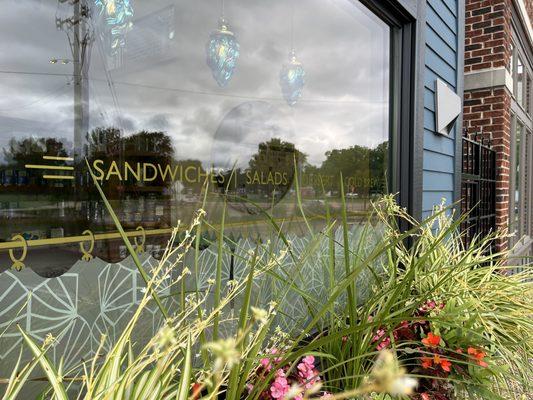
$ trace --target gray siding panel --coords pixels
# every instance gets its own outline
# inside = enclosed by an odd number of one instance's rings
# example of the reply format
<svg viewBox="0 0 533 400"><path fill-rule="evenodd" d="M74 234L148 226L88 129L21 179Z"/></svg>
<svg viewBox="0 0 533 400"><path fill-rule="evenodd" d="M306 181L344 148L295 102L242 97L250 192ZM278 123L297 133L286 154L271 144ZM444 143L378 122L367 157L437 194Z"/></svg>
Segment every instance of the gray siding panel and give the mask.
<svg viewBox="0 0 533 400"><path fill-rule="evenodd" d="M453 49L457 49L456 36L456 32L450 29L446 24L439 16L431 6L428 6L426 14L426 20L427 24L431 26L436 33Z"/></svg>
<svg viewBox="0 0 533 400"><path fill-rule="evenodd" d="M434 132L424 129L424 136L425 148L436 153L445 154L449 156L454 157L455 153L455 139L448 137L435 135Z"/></svg>
<svg viewBox="0 0 533 400"><path fill-rule="evenodd" d="M426 192L444 192L449 191L449 188L452 184L453 186L454 178L453 174L443 173L439 172L427 171L424 177L424 185Z"/></svg>
<svg viewBox="0 0 533 400"><path fill-rule="evenodd" d="M435 83L438 78L447 83L454 91L458 86L458 68L459 64L458 55L459 47L458 12L459 0L426 0L425 48L424 93L424 134L423 179L423 211L425 215L444 199L447 205L452 204L454 198L456 165L456 154L455 129L448 137L436 133L435 116Z"/></svg>
<svg viewBox="0 0 533 400"><path fill-rule="evenodd" d="M439 78L449 85L451 87L455 90L456 86L455 78L453 82L447 81L444 77L440 77L434 72L431 69L428 65L426 65L425 70L424 77L424 81L425 87L432 91L435 91L435 82L437 78Z"/></svg>
<svg viewBox="0 0 533 400"><path fill-rule="evenodd" d="M457 34L457 18L450 10L444 2L440 0L428 0L429 7L432 9L447 26L450 30Z"/></svg>
<svg viewBox="0 0 533 400"><path fill-rule="evenodd" d="M430 150L424 148L424 157L423 166L424 172L430 171L437 172L444 172L453 174L455 170L454 167L454 156L451 156ZM453 191L453 187L448 189Z"/></svg>
<svg viewBox="0 0 533 400"><path fill-rule="evenodd" d="M451 66L455 66L456 58L456 54L455 50L450 47L433 29L430 25L427 25L426 35L428 48L429 47L438 54Z"/></svg>
<svg viewBox="0 0 533 400"><path fill-rule="evenodd" d="M443 2L448 8L452 13L455 17L456 16L458 15L457 10L458 6L457 1L453 0L444 0Z"/></svg>
<svg viewBox="0 0 533 400"><path fill-rule="evenodd" d="M445 205L449 205L453 203L453 191L437 191L433 192L428 190L425 194L423 201L423 212L429 212L433 210L434 206L441 204L443 199Z"/></svg>
<svg viewBox="0 0 533 400"><path fill-rule="evenodd" d="M447 81L452 83L455 88L457 78L456 73L456 69L455 65L452 66L447 63L442 57L429 47L426 47L426 64L434 73L443 78Z"/></svg>

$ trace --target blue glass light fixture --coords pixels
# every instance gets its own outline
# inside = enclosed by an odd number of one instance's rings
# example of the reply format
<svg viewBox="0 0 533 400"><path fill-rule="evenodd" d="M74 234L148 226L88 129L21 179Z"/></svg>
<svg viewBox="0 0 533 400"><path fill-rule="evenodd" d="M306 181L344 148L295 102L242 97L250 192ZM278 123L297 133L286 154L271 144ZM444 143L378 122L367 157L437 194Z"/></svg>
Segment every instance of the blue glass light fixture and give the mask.
<svg viewBox="0 0 533 400"><path fill-rule="evenodd" d="M126 43L126 35L133 27L132 19L134 14L133 8L130 0L95 0L95 4L99 11L100 16L104 19L105 27L102 32L102 37L108 44L108 50L111 55L115 55L118 53L119 49L124 47Z"/></svg>
<svg viewBox="0 0 533 400"><path fill-rule="evenodd" d="M282 67L280 74L280 84L283 95L287 103L291 106L295 105L301 97L305 83L305 71L301 63L297 60L294 48L289 55L289 62Z"/></svg>
<svg viewBox="0 0 533 400"><path fill-rule="evenodd" d="M219 23L219 29L211 33L206 46L206 50L207 64L211 70L214 79L220 87L225 87L233 76L240 53L240 46L234 34L229 28L226 20L222 17Z"/></svg>

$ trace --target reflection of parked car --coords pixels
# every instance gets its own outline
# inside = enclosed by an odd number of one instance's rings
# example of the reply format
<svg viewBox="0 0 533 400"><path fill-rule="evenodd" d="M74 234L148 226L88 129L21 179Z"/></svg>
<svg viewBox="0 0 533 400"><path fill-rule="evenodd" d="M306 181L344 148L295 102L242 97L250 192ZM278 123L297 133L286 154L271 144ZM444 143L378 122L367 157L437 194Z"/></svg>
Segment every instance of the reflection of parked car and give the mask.
<svg viewBox="0 0 533 400"><path fill-rule="evenodd" d="M350 193L348 193L346 194L346 198L355 199L359 197L359 194L354 192Z"/></svg>

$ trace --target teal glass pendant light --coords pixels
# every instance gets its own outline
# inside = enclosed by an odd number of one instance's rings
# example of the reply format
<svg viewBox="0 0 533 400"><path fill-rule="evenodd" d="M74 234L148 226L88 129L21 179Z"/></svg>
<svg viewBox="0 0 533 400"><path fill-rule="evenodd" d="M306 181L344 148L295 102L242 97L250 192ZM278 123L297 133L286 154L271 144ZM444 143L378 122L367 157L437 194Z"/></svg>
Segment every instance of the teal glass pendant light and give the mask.
<svg viewBox="0 0 533 400"><path fill-rule="evenodd" d="M302 64L298 61L294 47L294 0L293 0L291 8L291 33L290 37L291 43L291 50L289 54L289 58L288 63L284 64L280 72L280 84L283 97L290 106L295 106L302 96L303 88L304 90L306 73Z"/></svg>
<svg viewBox="0 0 533 400"><path fill-rule="evenodd" d="M222 0L222 15L219 21L219 25L218 29L212 32L209 37L206 47L206 52L207 64L212 72L212 76L220 87L226 87L234 73L240 53L240 46L235 35L230 29L228 24L224 16L224 1Z"/></svg>
<svg viewBox="0 0 533 400"><path fill-rule="evenodd" d="M286 101L290 106L294 106L301 97L305 83L305 71L301 63L297 59L294 49L292 49L289 55L289 62L283 65L280 74L280 84L283 95Z"/></svg>
<svg viewBox="0 0 533 400"><path fill-rule="evenodd" d="M126 41L126 34L132 29L133 25L132 19L134 14L132 5L130 0L95 0L95 4L99 11L99 15L103 20L102 38L107 43L107 50L111 56L116 55L121 48L125 47Z"/></svg>

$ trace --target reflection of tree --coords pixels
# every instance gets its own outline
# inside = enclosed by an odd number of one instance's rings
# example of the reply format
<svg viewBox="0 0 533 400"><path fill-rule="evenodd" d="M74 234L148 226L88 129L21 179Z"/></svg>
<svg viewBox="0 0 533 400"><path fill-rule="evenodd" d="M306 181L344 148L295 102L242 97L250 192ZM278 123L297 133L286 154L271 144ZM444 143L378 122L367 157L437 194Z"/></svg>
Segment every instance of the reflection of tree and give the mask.
<svg viewBox="0 0 533 400"><path fill-rule="evenodd" d="M366 194L383 193L385 190L386 180L386 167L388 151L388 142L383 142L374 148L370 148L358 145L343 149L335 149L325 153L326 159L320 167L307 166L304 171L307 176L316 177L313 179L309 179L310 184L319 192L323 191L318 177L322 177L322 183L326 192L338 192L340 188L340 182L338 178L341 172L344 178L345 191L361 194Z"/></svg>
<svg viewBox="0 0 533 400"><path fill-rule="evenodd" d="M135 172L137 168L137 163L142 164L162 165L164 169L173 162L174 151L170 137L163 132L154 132L142 131L129 136L123 137L119 129L112 127L106 128L96 128L88 134L88 161L91 166L95 160L102 161L101 165L107 170L113 163L117 163L119 171L124 171L123 165L126 160ZM156 180L137 179L132 172L126 177L124 173L106 177L101 182L107 193L113 198L120 198L122 192L135 192L141 189L146 192L149 187L158 188L160 193L164 187L170 186L171 182L162 179L161 174L157 173ZM92 182L87 183L92 187Z"/></svg>
<svg viewBox="0 0 533 400"><path fill-rule="evenodd" d="M264 170L265 166L270 170L273 165L283 168L290 167L294 168L294 159L297 162L304 162L306 158L304 154L295 149L295 145L292 143L284 141L278 138L273 138L267 142L263 142L258 145L258 152L252 156L249 162L250 168L254 170Z"/></svg>
<svg viewBox="0 0 533 400"><path fill-rule="evenodd" d="M176 161L176 165L182 172L183 176L182 183L185 188L190 189L195 193L200 193L202 187L204 183L207 176L207 172L203 167L201 161L196 159L187 159L185 160Z"/></svg>
<svg viewBox="0 0 533 400"><path fill-rule="evenodd" d="M49 155L66 157L67 153L62 142L54 138L25 138L21 139L11 138L7 148L3 149L5 159L9 165L22 165L30 163L42 163L42 155Z"/></svg>
<svg viewBox="0 0 533 400"><path fill-rule="evenodd" d="M87 135L88 151L87 151L89 159L104 157L109 154L116 154L120 151L121 133L119 129L112 127L107 128L99 127L94 129Z"/></svg>
<svg viewBox="0 0 533 400"><path fill-rule="evenodd" d="M297 150L294 144L277 138L273 138L270 140L259 144L257 153L252 156L249 162L249 169L246 174L247 188L250 191L271 194L275 190L280 191L282 195L291 185L294 175L295 166L299 166L306 161L306 155Z"/></svg>
<svg viewBox="0 0 533 400"><path fill-rule="evenodd" d="M20 139L15 138L11 138L7 146L3 149L3 153L5 165L0 167L0 183L6 186L15 185L21 186L22 184L23 189L19 188L19 191L35 190L34 186L39 186L41 190L46 192L48 188L52 190L52 195L64 195L65 193L59 193L53 188L60 186L69 188L73 186L65 182L55 182L45 181L42 177L43 173L39 170L25 168L27 164L43 164L43 156L48 156L67 157L67 151L64 147L64 143L56 138L35 138L29 137ZM48 159L45 163L48 165L59 165L62 163Z"/></svg>

